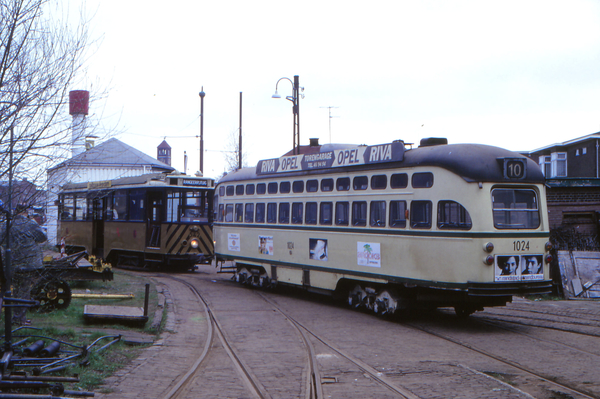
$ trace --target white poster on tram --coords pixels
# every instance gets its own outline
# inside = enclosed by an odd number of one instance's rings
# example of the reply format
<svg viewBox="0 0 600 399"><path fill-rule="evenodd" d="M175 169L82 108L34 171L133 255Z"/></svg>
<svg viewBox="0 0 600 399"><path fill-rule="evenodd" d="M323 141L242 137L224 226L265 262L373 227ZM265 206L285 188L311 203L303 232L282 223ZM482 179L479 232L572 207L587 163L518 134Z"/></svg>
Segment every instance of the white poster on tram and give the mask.
<svg viewBox="0 0 600 399"><path fill-rule="evenodd" d="M361 266L377 267L381 267L381 260L380 243L357 242L357 264Z"/></svg>
<svg viewBox="0 0 600 399"><path fill-rule="evenodd" d="M228 247L229 251L233 251L240 252L240 235L237 233L228 233Z"/></svg>

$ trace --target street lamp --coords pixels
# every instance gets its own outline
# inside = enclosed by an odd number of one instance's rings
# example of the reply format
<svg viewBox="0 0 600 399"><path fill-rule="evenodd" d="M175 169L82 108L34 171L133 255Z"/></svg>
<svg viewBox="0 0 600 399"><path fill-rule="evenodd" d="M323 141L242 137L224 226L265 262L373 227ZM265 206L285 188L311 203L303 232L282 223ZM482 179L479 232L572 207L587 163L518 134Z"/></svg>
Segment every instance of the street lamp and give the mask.
<svg viewBox="0 0 600 399"><path fill-rule="evenodd" d="M203 121L204 117L203 106L203 102L205 95L204 91L203 90L203 85L200 92L199 91L200 101L200 146L199 153L200 151L199 158L199 171L202 176L203 174L203 149L204 145L203 140Z"/></svg>
<svg viewBox="0 0 600 399"><path fill-rule="evenodd" d="M294 81L286 77L281 78L277 81L275 93L272 96L272 98L281 98L277 91L278 84L281 80L285 80L289 81L292 85L293 91L291 96L286 96L286 99L293 103L293 114L294 118L293 133L293 154L298 156L300 145L300 130L299 107L299 90L305 90L299 86L299 75L294 75Z"/></svg>

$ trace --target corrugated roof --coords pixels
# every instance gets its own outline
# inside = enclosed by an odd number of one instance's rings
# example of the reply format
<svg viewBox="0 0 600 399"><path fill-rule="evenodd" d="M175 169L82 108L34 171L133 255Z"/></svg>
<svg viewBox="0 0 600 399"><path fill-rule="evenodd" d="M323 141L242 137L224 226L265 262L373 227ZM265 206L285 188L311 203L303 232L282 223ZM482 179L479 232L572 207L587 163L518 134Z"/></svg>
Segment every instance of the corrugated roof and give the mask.
<svg viewBox="0 0 600 399"><path fill-rule="evenodd" d="M167 171L174 171L174 168L126 144L115 138L112 138L63 162L51 169L55 169L66 166L142 166L146 165L156 169Z"/></svg>

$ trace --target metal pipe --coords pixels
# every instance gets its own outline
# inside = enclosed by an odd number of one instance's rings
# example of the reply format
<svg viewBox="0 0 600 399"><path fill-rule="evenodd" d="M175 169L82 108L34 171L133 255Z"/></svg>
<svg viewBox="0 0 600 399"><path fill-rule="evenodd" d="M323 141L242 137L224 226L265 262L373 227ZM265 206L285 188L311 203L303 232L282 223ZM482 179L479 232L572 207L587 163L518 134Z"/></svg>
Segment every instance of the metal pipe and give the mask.
<svg viewBox="0 0 600 399"><path fill-rule="evenodd" d="M103 299L130 299L135 297L135 295L133 294L71 294L72 298Z"/></svg>

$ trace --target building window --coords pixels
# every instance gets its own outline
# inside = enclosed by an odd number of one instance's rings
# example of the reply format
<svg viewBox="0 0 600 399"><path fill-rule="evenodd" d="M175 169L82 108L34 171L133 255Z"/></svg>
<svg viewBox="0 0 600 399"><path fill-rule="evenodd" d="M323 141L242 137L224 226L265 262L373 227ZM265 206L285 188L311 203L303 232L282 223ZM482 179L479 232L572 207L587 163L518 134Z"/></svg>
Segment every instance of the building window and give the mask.
<svg viewBox="0 0 600 399"><path fill-rule="evenodd" d="M552 153L551 156L552 168L552 172L551 177L567 177L567 153Z"/></svg>
<svg viewBox="0 0 600 399"><path fill-rule="evenodd" d="M547 178L551 177L551 157L549 156L540 156L539 159L539 164L545 177Z"/></svg>

